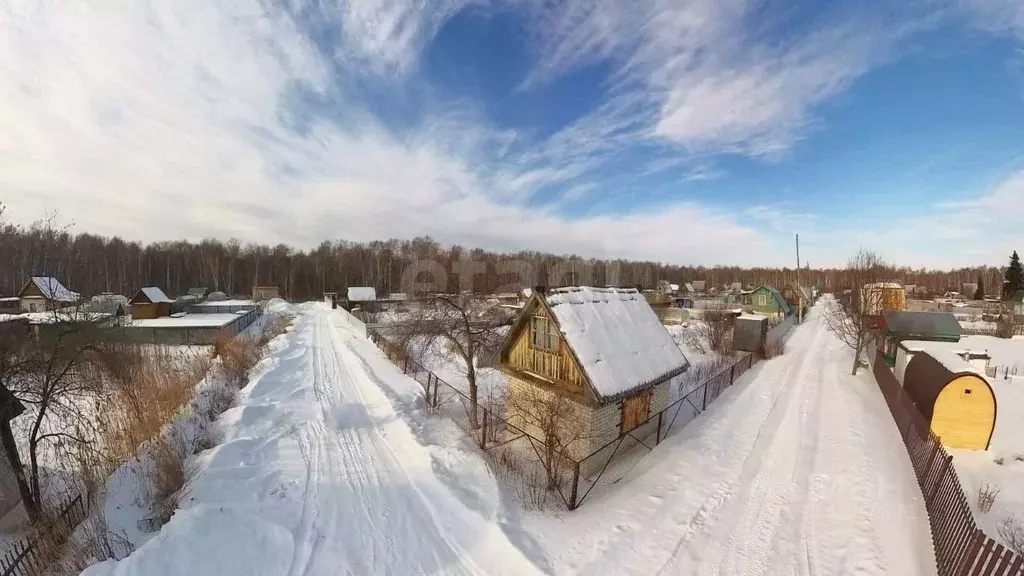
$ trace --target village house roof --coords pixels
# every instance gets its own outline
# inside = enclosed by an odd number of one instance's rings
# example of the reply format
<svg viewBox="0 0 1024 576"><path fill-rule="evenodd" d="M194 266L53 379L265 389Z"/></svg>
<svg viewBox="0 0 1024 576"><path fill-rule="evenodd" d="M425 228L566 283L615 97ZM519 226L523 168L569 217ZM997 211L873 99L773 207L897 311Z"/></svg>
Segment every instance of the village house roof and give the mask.
<svg viewBox="0 0 1024 576"><path fill-rule="evenodd" d="M638 388L663 381L686 370L689 362L662 324L641 293L635 289L578 287L552 289L546 296L546 303L566 343L579 363L596 395L604 401L625 395Z"/></svg>
<svg viewBox="0 0 1024 576"><path fill-rule="evenodd" d="M173 302L159 287L143 287L136 294L129 302L130 304L145 303L150 303L154 304L163 303L171 303Z"/></svg>
<svg viewBox="0 0 1024 576"><path fill-rule="evenodd" d="M959 340L961 333L960 325L953 314L944 312L926 312L885 310L882 314L885 329L891 334L902 339L922 340L932 338Z"/></svg>
<svg viewBox="0 0 1024 576"><path fill-rule="evenodd" d="M29 286L34 285L42 295L46 299L59 302L74 302L81 298L79 294L68 289L59 281L53 277L49 277L33 276L30 280L22 289L19 293L19 298Z"/></svg>
<svg viewBox="0 0 1024 576"><path fill-rule="evenodd" d="M375 287L369 286L371 287L348 287L347 292L347 298L349 302L368 302L377 301Z"/></svg>

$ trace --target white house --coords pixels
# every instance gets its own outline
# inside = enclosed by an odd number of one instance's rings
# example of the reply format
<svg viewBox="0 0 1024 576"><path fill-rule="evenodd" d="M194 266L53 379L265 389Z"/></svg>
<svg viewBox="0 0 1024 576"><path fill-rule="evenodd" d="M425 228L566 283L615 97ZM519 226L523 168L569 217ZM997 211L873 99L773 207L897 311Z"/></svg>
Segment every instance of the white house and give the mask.
<svg viewBox="0 0 1024 576"><path fill-rule="evenodd" d="M17 295L20 300L21 312L40 312L58 309L77 302L80 298L79 294L68 289L54 277L33 276L26 284Z"/></svg>

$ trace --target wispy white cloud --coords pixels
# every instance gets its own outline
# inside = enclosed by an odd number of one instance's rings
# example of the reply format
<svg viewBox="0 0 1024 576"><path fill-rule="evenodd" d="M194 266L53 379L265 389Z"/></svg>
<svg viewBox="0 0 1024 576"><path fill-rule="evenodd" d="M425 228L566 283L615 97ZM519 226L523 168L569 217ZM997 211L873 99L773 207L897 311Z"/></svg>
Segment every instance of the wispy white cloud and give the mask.
<svg viewBox="0 0 1024 576"><path fill-rule="evenodd" d="M813 108L847 88L852 82L885 59L897 42L921 21L922 15L913 9L890 10L886 21L861 13L829 11L782 41L765 32L773 27L759 0L643 0L628 3L611 0L587 0L562 3L533 3L537 24L538 64L523 86L530 88L578 68L603 60L615 63L615 98L628 97L634 100L627 111L611 105L593 115L633 124L632 137L677 145L692 152L729 151L754 156L775 157L789 149L814 121Z"/></svg>
<svg viewBox="0 0 1024 576"><path fill-rule="evenodd" d="M372 102L349 101L344 122L313 119L301 134L288 127L288 100L281 98L300 86L315 93L333 90L338 69L295 18L255 2L208 3L203 1L107 3L24 0L3 5L0 14L0 198L10 209L7 215L27 223L51 208L76 221L78 229L145 240L210 236L312 247L325 238L368 239L429 234L442 241L510 249L531 249L694 262L739 262L762 250L758 231L715 209L691 203L615 216L573 216L530 202L531 192L548 183L568 180L612 143L592 143L587 151L572 148L571 129L527 151L514 151L516 135L493 129L471 115L439 109L411 130L392 131L372 114ZM434 32L436 19L421 24L409 9L376 28L362 25L343 40L366 48L358 54L372 60L377 40L397 35L413 48L380 56L389 73L413 67L417 44ZM693 233L667 244L663 231L684 221ZM568 199L583 199L595 184L572 182ZM347 13L349 4L316 6ZM609 126L604 133L611 140L622 127ZM698 247L708 235L716 238L715 246Z"/></svg>

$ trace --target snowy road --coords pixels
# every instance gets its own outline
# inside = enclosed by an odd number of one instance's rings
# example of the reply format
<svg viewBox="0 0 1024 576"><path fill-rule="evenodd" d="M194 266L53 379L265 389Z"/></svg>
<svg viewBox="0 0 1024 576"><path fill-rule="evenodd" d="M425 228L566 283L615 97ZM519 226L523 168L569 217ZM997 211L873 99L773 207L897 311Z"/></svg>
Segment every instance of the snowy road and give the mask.
<svg viewBox="0 0 1024 576"><path fill-rule="evenodd" d="M336 315L321 313L313 316L313 386L323 419L319 426L311 427L308 442L309 471L298 546L288 575L352 573L357 574L527 574L537 571L506 538L499 528L467 509L433 474L431 457L394 410L388 397L369 376L357 351L367 345L336 325Z"/></svg>
<svg viewBox="0 0 1024 576"><path fill-rule="evenodd" d="M580 534L557 542L551 552L560 572L575 573L744 575L891 574L911 575L935 573L929 530L921 498L902 444L881 396L867 372L855 377L849 375L851 353L828 332L815 310L805 324L793 331L784 356L759 364L689 427L660 446L619 486L562 522L537 521L540 532Z"/></svg>

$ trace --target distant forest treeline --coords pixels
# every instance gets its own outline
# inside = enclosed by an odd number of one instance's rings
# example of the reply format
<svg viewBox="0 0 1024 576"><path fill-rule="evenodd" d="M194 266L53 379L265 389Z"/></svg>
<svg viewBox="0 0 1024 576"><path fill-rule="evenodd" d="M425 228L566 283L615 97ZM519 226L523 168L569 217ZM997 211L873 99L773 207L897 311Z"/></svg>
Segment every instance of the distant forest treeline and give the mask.
<svg viewBox="0 0 1024 576"><path fill-rule="evenodd" d="M435 261L447 274L447 291L462 289L457 271L464 258L478 262L471 289L488 293L521 285L585 283L654 286L659 279L677 283L702 279L715 286L738 281L750 286L765 283L781 286L797 277L793 268L679 266L652 262L592 259L535 252L501 253L440 244L429 238L367 242L326 241L314 250L300 251L282 244L275 246L216 240L141 243L83 233L74 234L50 221L27 227L0 222L0 296L15 294L31 275L52 275L83 295L112 292L130 295L141 286L157 285L174 297L194 286L205 286L232 294L249 294L253 285L276 285L285 297L294 300L318 299L323 292L341 290L348 286L375 286L380 294L403 291L403 272L410 280L409 267L419 261ZM948 271L902 268L893 270L893 280L921 285L939 293L982 278L987 294L997 295L1004 275L1000 268L980 267ZM800 272L803 283L816 283L826 288L843 285L843 269L808 269Z"/></svg>

